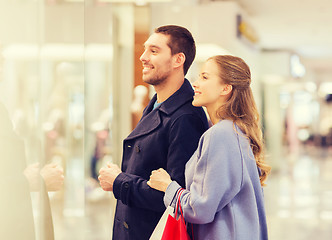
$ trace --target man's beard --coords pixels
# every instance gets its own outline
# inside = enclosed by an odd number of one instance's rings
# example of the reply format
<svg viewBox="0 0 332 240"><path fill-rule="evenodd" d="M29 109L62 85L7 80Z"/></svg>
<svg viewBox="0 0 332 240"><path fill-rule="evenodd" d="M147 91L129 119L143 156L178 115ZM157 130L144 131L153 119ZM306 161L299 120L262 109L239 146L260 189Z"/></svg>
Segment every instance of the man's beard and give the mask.
<svg viewBox="0 0 332 240"><path fill-rule="evenodd" d="M151 78L150 78L146 80L143 81L150 85L155 86L157 86L161 84L165 81L166 77L164 75L163 77Z"/></svg>
<svg viewBox="0 0 332 240"><path fill-rule="evenodd" d="M157 86L161 84L169 77L170 73L170 71L167 72L161 75L159 74L156 75L158 76L154 76L145 80L144 79L143 77L143 81L153 86Z"/></svg>

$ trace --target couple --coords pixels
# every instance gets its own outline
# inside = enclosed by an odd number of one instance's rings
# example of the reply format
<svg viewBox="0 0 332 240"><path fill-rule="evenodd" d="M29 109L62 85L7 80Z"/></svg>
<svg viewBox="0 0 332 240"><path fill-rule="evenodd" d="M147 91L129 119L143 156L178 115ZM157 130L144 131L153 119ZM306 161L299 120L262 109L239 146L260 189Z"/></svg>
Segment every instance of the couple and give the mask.
<svg viewBox="0 0 332 240"><path fill-rule="evenodd" d="M183 27L168 25L157 28L144 44L145 49L140 59L143 64L143 80L154 86L156 93L144 111L141 120L131 134L123 142L123 156L121 170L116 164L110 164L100 170L99 180L102 188L106 191L112 191L117 201L113 230L113 240L148 240L167 205L175 205L175 196L180 189L185 188L180 200L185 220L193 224L194 240L207 239L214 240L225 239L262 240L267 239L267 230L262 188L271 168L264 163L262 134L259 125L259 117L250 86L251 80L249 68L242 59L232 56L215 56L208 59L204 65L198 79L193 85L195 92L184 77L195 57L195 42L190 32ZM208 123L202 106L206 107L213 126L208 129Z"/></svg>

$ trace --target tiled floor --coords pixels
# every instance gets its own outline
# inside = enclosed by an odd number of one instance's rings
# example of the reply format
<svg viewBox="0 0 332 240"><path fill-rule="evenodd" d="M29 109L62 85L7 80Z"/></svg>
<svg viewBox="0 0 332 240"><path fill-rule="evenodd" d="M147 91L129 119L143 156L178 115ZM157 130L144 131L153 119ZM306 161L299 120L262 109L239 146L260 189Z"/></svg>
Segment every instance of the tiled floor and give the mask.
<svg viewBox="0 0 332 240"><path fill-rule="evenodd" d="M105 193L101 188L92 189L86 191L85 202L85 207L82 212L77 214L65 211L62 202L56 199L52 200L52 209L54 225L55 240L110 240L111 238L115 200L112 193Z"/></svg>
<svg viewBox="0 0 332 240"><path fill-rule="evenodd" d="M289 155L280 160L280 171L272 173L267 183L268 185L265 189L265 197L270 240L310 240L314 239L327 240L332 239L332 149L326 149L311 147L305 147L297 154ZM85 216L63 216L59 202L53 199L52 207L56 240L111 240L111 234L114 202L111 194L102 195L103 193L97 189L94 193L89 192L86 199Z"/></svg>
<svg viewBox="0 0 332 240"><path fill-rule="evenodd" d="M284 159L282 159L280 171L271 175L268 182L268 187L265 188L265 196L270 239L273 240L298 240L321 239L327 240L332 239L332 149L325 149L310 147L302 148L299 154L293 155L289 155Z"/></svg>

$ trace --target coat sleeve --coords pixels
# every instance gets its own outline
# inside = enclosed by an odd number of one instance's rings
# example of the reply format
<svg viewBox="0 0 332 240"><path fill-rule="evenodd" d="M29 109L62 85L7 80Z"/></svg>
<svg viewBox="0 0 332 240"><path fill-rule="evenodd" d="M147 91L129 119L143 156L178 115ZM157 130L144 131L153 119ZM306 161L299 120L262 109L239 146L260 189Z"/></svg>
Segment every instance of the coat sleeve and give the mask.
<svg viewBox="0 0 332 240"><path fill-rule="evenodd" d="M242 160L240 148L235 134L229 131L212 131L200 140L198 158L194 168L193 181L189 189L185 190L181 196L181 204L185 220L195 224L205 224L213 221L215 214L230 202L240 190L242 182ZM174 196L174 192L171 188L166 190L166 195L170 194ZM173 196L170 196L164 199L171 199Z"/></svg>
<svg viewBox="0 0 332 240"><path fill-rule="evenodd" d="M169 144L166 167L166 171L170 174L171 178L176 181L182 186L184 187L185 183L184 172L186 162L188 161L196 149L200 137L205 130L204 124L201 119L196 116L188 114L180 117L172 124L169 134ZM125 204L129 206L147 209L160 212L164 211L165 207L163 201L164 193L150 188L147 184L147 180L135 175L122 172L115 180L113 187L113 192L116 199L120 200Z"/></svg>
<svg viewBox="0 0 332 240"><path fill-rule="evenodd" d="M175 122L171 128L169 139L169 148L167 162L167 166L165 170L170 174L172 180L178 182L185 189L185 176L184 178L185 166L186 164L193 154L197 148L200 137L204 133L205 129L201 119L190 115L185 115L187 116L183 116Z"/></svg>

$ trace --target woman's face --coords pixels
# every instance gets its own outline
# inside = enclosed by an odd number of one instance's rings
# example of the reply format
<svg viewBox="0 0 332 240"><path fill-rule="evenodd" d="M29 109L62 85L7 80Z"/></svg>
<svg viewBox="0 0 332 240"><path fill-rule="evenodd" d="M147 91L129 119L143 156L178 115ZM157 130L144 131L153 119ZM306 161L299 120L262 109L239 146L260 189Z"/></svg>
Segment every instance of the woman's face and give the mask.
<svg viewBox="0 0 332 240"><path fill-rule="evenodd" d="M192 103L195 106L204 106L208 108L212 107L215 111L219 107L222 100L221 96L222 90L225 85L221 80L219 76L219 69L217 63L211 59L205 62L199 75L199 79L193 83L193 85L195 92L194 99Z"/></svg>

